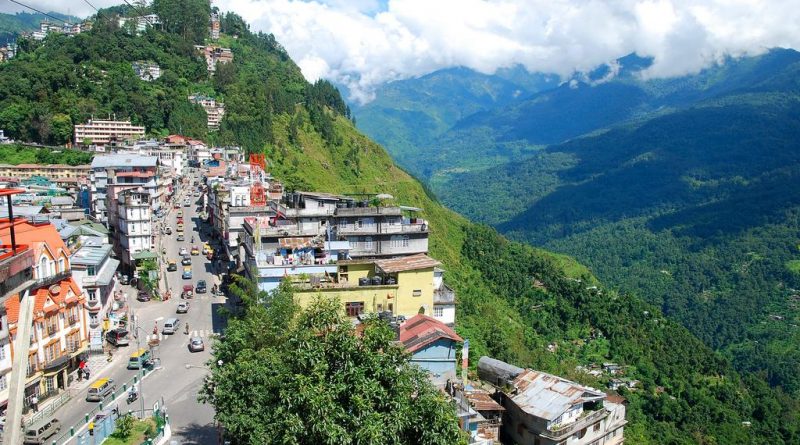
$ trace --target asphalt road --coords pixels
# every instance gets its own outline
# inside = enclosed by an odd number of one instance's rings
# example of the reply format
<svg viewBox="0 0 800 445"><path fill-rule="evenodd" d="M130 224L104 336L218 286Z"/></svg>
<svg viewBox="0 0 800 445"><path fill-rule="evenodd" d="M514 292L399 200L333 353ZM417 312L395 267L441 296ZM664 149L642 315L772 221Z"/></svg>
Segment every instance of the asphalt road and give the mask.
<svg viewBox="0 0 800 445"><path fill-rule="evenodd" d="M179 262L178 271L166 272L168 285L173 297L167 301L140 302L135 300L136 291L128 286L121 286L129 296L128 300L140 328L136 330L142 347L146 347L147 337L152 335L154 325L158 324L160 343L156 350L155 356L160 358L161 368L154 371L144 379L140 385L141 397L144 401L145 409L152 409L155 400L163 400L170 418L174 440L181 444L217 444L217 432L213 421L214 409L197 401L197 394L208 371L204 367L210 358L212 336L224 329L225 319L217 313L219 308L226 305L224 296L215 297L211 293L212 286L219 281L209 261L202 255L192 256L192 280L181 279L182 267ZM183 196L190 191L182 188L178 199L184 214L186 241L177 242L175 230L176 209L171 209L163 221L173 228L173 235L163 235L158 250L165 246L168 258L180 260L178 253L182 246L191 251L192 244L202 248L202 240L208 240L208 235L201 236L201 223L198 217L198 210L204 199L192 196L193 204L189 207L182 207ZM119 387L132 379L136 371L126 369L129 355L137 349L136 341L132 338L130 346L120 348L115 352L112 363L91 376L92 380L103 377L113 378ZM87 413L97 407L97 403L85 401L85 389L57 411L55 415L65 427L81 422ZM207 282L208 292L196 295L189 301L190 308L187 314L176 314L182 287L186 284L195 285L201 278ZM162 334L164 320L176 316L181 322L178 331L172 335ZM124 393L112 406L119 406L121 412L141 410L141 399L128 406ZM205 344L205 351L193 353L188 350L189 337L200 336ZM185 334L185 326L188 322L190 334ZM194 235L195 243L189 242Z"/></svg>

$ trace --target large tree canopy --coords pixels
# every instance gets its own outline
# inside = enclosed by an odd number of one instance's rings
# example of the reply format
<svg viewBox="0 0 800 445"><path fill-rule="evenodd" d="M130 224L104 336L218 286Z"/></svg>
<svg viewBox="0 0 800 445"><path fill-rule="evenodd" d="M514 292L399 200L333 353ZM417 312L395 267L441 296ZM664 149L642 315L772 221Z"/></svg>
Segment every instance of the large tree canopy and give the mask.
<svg viewBox="0 0 800 445"><path fill-rule="evenodd" d="M215 406L218 418L235 444L447 444L464 443L453 408L429 382L423 372L409 363L407 352L393 343L394 335L388 325L378 320L367 321L361 334L357 335L351 322L343 316L335 302L322 299L310 309L301 310L294 305L291 288L287 283L269 297L261 296L266 305L249 298L245 315L230 321L225 338L215 344L211 376L205 385L201 399Z"/></svg>

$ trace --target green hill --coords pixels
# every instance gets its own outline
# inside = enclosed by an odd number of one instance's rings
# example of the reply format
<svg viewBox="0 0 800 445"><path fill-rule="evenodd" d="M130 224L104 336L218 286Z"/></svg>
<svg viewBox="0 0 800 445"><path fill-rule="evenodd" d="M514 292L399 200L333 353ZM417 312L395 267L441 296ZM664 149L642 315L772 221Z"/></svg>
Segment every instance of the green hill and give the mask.
<svg viewBox="0 0 800 445"><path fill-rule="evenodd" d="M41 22L45 20L55 23L61 23L40 13L19 12L15 14L10 14L0 13L0 46L16 40L17 36L24 32L30 32L39 30ZM74 16L66 15L51 11L46 14L69 23L78 23L82 20Z"/></svg>
<svg viewBox="0 0 800 445"><path fill-rule="evenodd" d="M606 383L575 371L576 365L613 360L627 366L628 375L643 382L640 389L623 393L629 399L627 442L640 444L737 443L789 444L800 440L797 402L752 376L736 374L726 359L712 351L685 329L662 316L659 310L634 296L605 288L581 265L568 258L508 241L488 227L474 225L436 202L419 182L396 166L386 151L355 129L339 93L328 82L306 83L297 67L271 35L252 34L237 15L224 16L222 43L234 50L234 63L219 68L212 81L206 76L204 63L195 56L191 45L202 42L205 26L196 13L205 14L206 3L170 16L174 2L160 0L155 10L169 26L136 37L116 28L115 21L100 19L92 32L69 39L56 36L39 45L28 42L21 46L25 54L0 68L0 126L8 128L11 137L35 141L63 141L69 134L61 129L95 114L113 113L145 125L152 135L178 131L226 143L240 144L251 152L266 152L270 170L290 187L342 193L367 191L393 194L400 203L421 207L431 226L431 254L445 263L447 282L458 292L457 330L471 341L475 358L485 354L515 363L565 375L599 387ZM201 120L203 112L187 105L186 95L198 91L224 99L227 111L219 133L207 133ZM139 81L130 70L131 60L152 59L164 67L163 77L152 83ZM558 344L554 353L547 350L550 344Z"/></svg>

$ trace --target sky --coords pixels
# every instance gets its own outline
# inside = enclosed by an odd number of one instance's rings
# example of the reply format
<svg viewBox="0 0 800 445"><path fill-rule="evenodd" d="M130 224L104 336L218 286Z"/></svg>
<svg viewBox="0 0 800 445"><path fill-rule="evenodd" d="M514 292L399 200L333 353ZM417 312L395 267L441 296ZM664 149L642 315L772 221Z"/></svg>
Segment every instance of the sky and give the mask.
<svg viewBox="0 0 800 445"><path fill-rule="evenodd" d="M421 76L443 68L464 66L489 75L499 68L521 64L532 72L554 73L566 77L577 71L586 71L632 52L655 59L645 76L670 77L694 73L729 56L757 55L772 47L800 48L800 9L796 0L213 0L222 11L235 11L249 22L252 30L274 33L310 81L325 78L348 87L353 101L368 102L377 87L389 81ZM58 11L83 16L95 12L84 0L21 0L26 4L39 8ZM0 11L8 12L22 9L7 0L0 0ZM88 0L97 7L120 4L122 0Z"/></svg>

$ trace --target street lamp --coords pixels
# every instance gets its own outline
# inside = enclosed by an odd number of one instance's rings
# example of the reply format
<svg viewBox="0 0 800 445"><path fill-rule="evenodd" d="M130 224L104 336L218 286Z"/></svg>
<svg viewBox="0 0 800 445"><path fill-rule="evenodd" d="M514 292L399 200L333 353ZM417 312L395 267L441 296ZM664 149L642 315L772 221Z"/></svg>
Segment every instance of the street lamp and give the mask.
<svg viewBox="0 0 800 445"><path fill-rule="evenodd" d="M144 374L139 381L139 397L141 401L141 413L140 418L143 419L144 417L144 407L143 384L143 380ZM137 346L137 355L141 348L140 345L140 335L135 335ZM143 332L147 336L148 334L140 326L136 325L134 327L134 333L139 331ZM143 368L145 364L140 362L140 366Z"/></svg>
<svg viewBox="0 0 800 445"><path fill-rule="evenodd" d="M208 366L204 365L194 365L186 363L184 368L189 369L193 368L211 370ZM217 363L218 366L222 366L224 362L222 361L224 360L218 360Z"/></svg>

